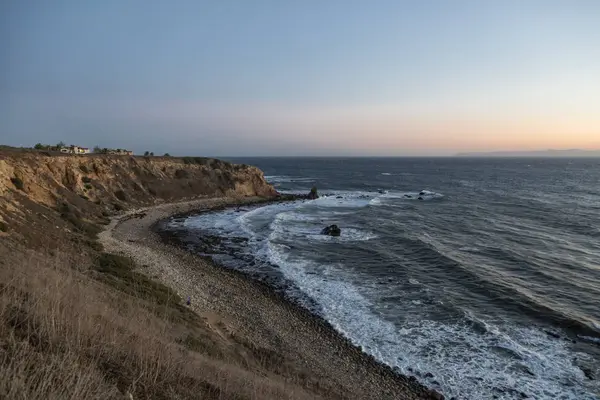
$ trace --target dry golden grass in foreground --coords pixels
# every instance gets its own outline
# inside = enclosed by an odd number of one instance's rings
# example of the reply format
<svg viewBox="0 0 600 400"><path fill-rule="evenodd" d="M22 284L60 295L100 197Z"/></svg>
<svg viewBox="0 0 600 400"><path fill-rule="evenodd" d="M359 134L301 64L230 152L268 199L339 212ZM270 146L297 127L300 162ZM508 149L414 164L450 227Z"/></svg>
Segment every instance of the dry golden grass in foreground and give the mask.
<svg viewBox="0 0 600 400"><path fill-rule="evenodd" d="M104 399L119 398L186 399L190 398L213 399L306 399L319 397L287 374L287 378L270 372L282 366L270 366L268 359L250 359L227 348L202 327L203 322L192 313L183 319L184 309L173 314L173 307L180 305L166 303L157 305L113 287L105 281L92 278L94 272L84 267L71 265L73 261L61 253L51 256L30 251L12 251L1 246L0 286L0 398L19 399ZM141 293L134 287L129 293Z"/></svg>

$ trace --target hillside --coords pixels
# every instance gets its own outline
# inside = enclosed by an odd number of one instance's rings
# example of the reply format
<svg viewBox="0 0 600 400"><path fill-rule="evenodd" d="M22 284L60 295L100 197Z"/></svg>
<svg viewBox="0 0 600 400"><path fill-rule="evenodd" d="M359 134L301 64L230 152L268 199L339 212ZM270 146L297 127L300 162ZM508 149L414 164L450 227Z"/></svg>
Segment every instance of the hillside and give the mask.
<svg viewBox="0 0 600 400"><path fill-rule="evenodd" d="M240 399L319 398L325 389L308 389L306 372L284 370L279 359L246 342L234 347L225 345L219 335L209 328L205 320L187 308L178 293L138 271L143 268L126 257L106 253L96 237L111 216L125 209L200 196L237 198L241 201L248 196L270 197L277 193L264 180L261 171L253 167L229 164L218 160L103 156L59 156L30 152L2 151L0 155L0 374L0 398L52 399L76 398L95 399Z"/></svg>

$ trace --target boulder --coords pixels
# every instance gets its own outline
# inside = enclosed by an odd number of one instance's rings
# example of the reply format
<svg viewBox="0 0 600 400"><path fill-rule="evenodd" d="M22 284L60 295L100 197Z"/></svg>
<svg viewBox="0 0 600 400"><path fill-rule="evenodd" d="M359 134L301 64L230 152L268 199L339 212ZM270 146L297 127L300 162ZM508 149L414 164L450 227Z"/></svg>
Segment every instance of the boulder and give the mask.
<svg viewBox="0 0 600 400"><path fill-rule="evenodd" d="M336 224L325 227L321 232L321 234L325 235L334 236L340 236L341 234L341 230Z"/></svg>
<svg viewBox="0 0 600 400"><path fill-rule="evenodd" d="M318 194L317 189L316 187L312 187L310 192L307 196L308 199L313 200L317 199L319 198Z"/></svg>

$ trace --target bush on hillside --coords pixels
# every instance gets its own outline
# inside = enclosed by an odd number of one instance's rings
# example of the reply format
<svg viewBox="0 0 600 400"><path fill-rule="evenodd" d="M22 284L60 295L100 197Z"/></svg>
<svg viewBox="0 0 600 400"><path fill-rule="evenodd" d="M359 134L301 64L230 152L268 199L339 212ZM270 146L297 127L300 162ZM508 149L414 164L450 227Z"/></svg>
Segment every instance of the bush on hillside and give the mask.
<svg viewBox="0 0 600 400"><path fill-rule="evenodd" d="M181 169L177 169L175 172L175 176L177 179L181 179L188 178L189 176L189 172L185 170Z"/></svg>
<svg viewBox="0 0 600 400"><path fill-rule="evenodd" d="M127 197L126 193L122 190L119 190L114 193L116 198L122 201L127 201Z"/></svg>
<svg viewBox="0 0 600 400"><path fill-rule="evenodd" d="M24 184L22 180L18 177L14 176L16 177L11 178L11 181L17 189L25 191L24 190Z"/></svg>
<svg viewBox="0 0 600 400"><path fill-rule="evenodd" d="M207 158L199 157L182 157L182 162L183 160L184 164L197 164L202 165L206 164L208 159Z"/></svg>
<svg viewBox="0 0 600 400"><path fill-rule="evenodd" d="M104 280L123 292L148 300L160 305L175 304L179 304L181 299L174 290L158 282L151 280L145 275L134 271L135 265L134 261L130 258L114 254L103 253L98 257L97 264L97 270L104 275Z"/></svg>

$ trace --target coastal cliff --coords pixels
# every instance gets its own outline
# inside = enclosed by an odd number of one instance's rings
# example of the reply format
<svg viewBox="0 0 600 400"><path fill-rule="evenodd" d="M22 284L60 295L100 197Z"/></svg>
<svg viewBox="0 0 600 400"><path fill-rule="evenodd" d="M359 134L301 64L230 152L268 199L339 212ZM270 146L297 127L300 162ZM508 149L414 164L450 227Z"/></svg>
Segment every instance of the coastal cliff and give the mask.
<svg viewBox="0 0 600 400"><path fill-rule="evenodd" d="M73 235L80 237L92 237L108 222L108 218L126 210L194 199L220 197L240 200L251 197L269 198L277 195L276 190L265 181L262 171L252 166L238 165L215 159L195 157L140 157L109 155L90 155L80 156L10 148L0 150L0 236L7 236L30 248L63 248L77 246L81 244L67 239Z"/></svg>
<svg viewBox="0 0 600 400"><path fill-rule="evenodd" d="M192 158L109 156L105 155L75 156L51 155L38 152L0 152L0 196L7 196L18 188L18 193L37 203L50 207L55 207L58 201L71 200L76 196L83 200L110 210L115 208L118 210L134 206L149 205L167 201L172 202L200 196L210 196L245 197L250 196L271 197L278 193L264 180L263 173L256 167L232 164L221 160L196 157ZM77 200L78 205L84 204Z"/></svg>

